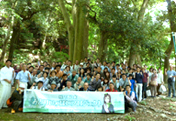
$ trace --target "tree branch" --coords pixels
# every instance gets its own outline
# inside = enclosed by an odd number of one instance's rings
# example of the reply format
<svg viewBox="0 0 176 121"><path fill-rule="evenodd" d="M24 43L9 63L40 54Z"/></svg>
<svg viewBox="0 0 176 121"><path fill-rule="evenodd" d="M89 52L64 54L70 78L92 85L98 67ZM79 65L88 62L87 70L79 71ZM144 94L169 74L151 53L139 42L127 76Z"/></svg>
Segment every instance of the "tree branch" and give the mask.
<svg viewBox="0 0 176 121"><path fill-rule="evenodd" d="M145 13L145 11L148 5L149 0L143 0L143 3L140 10L138 14L138 21L141 21L142 20Z"/></svg>
<svg viewBox="0 0 176 121"><path fill-rule="evenodd" d="M93 10L92 9L89 5L86 4L86 8L87 6L91 12L92 11L94 14L94 16L93 17L89 15L90 18L96 23L98 23L97 18L96 20L97 13Z"/></svg>
<svg viewBox="0 0 176 121"><path fill-rule="evenodd" d="M136 6L135 1L133 0L131 0L131 1L136 8Z"/></svg>
<svg viewBox="0 0 176 121"><path fill-rule="evenodd" d="M65 0L66 4L70 5L71 7L72 5L72 4L67 2L67 0Z"/></svg>

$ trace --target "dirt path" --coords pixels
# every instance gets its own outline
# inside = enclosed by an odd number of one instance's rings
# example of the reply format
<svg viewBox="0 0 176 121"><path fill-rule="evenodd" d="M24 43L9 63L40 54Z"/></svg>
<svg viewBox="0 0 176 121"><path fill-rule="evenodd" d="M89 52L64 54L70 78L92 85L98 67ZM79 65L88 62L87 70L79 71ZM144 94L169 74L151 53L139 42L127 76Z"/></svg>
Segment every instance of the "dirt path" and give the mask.
<svg viewBox="0 0 176 121"><path fill-rule="evenodd" d="M32 113L20 113L12 114L10 113L10 109L4 109L0 110L0 121L6 120L17 121L56 121L54 120L61 121L121 121L133 121L131 120L140 121L165 121L176 120L176 98L165 98L165 96L163 97L158 97L154 99L153 98L149 98L141 102L138 107L136 112L134 113L132 112L124 114L52 114Z"/></svg>

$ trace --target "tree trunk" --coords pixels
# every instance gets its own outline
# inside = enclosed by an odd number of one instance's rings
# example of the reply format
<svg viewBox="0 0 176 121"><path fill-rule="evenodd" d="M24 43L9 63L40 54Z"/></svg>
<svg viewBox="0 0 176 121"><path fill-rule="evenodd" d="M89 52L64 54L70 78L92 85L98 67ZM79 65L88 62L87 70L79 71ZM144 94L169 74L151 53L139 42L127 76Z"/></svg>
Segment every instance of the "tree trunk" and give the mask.
<svg viewBox="0 0 176 121"><path fill-rule="evenodd" d="M89 30L89 21L87 19L89 13L86 13L85 18L86 16L85 20L85 24L83 25L85 25L84 29L84 33L83 46L82 57L88 57L88 44ZM89 0L87 0L87 5L89 6L90 3ZM88 7L85 8L88 10Z"/></svg>
<svg viewBox="0 0 176 121"><path fill-rule="evenodd" d="M88 48L82 45L86 45L82 43L87 43L88 39L88 20L86 19L86 15L87 15L85 11L83 10L87 9L87 5L89 3L87 3L88 1L77 0L78 5L77 3L76 13L76 17L75 30L75 34L74 53L73 62L74 64L77 59L79 61L84 58L83 52L86 52L82 50L84 49L82 48L86 48L84 50Z"/></svg>
<svg viewBox="0 0 176 121"><path fill-rule="evenodd" d="M166 0L168 4L168 8L167 6L168 10L169 20L170 24L170 28L172 32L176 32L176 31L175 16L173 12L173 10L171 4L171 0ZM169 45L166 51L165 52L166 57L165 55L164 69L165 68L169 69L169 65L170 65L169 61L172 50L173 52L174 47L172 35L171 36L171 40ZM167 79L167 76L164 76L164 80L166 83Z"/></svg>
<svg viewBox="0 0 176 121"><path fill-rule="evenodd" d="M106 31L101 31L100 36L101 36L98 47L98 57L102 63L104 61L106 57L107 45L107 36L108 38L107 33Z"/></svg>
<svg viewBox="0 0 176 121"><path fill-rule="evenodd" d="M141 22L143 21L143 16L144 18L145 11L147 8L149 0L143 0L143 3L139 11L138 16L138 21ZM129 63L130 66L134 64L135 63L134 59L136 56L137 61L140 66L142 66L141 57L140 59L140 54L138 53L134 54L136 55L131 55L130 54ZM137 50L139 50L140 46L139 44L138 46L137 42L135 46L137 47ZM133 48L131 48L130 53L131 54L132 51L134 51ZM133 42L134 44L136 40L133 40Z"/></svg>
<svg viewBox="0 0 176 121"><path fill-rule="evenodd" d="M11 21L8 27L7 36L5 38L4 43L2 47L2 53L0 58L0 62L3 62L4 60L4 58L6 51L7 44L9 40L12 26L12 25Z"/></svg>
<svg viewBox="0 0 176 121"><path fill-rule="evenodd" d="M20 34L20 21L18 20L16 25L13 26L13 32L12 37L10 41L9 55L8 59L9 58L10 60L14 60L13 59L14 50L16 49L16 43L19 38Z"/></svg>
<svg viewBox="0 0 176 121"><path fill-rule="evenodd" d="M72 24L71 23L68 12L67 11L63 0L59 0L59 4L62 12L63 14L64 20L66 24L68 33L69 38L68 36L69 42L69 60L73 61L74 47L74 28ZM75 2L75 0L72 1ZM76 9L72 10L75 11L75 10Z"/></svg>
<svg viewBox="0 0 176 121"><path fill-rule="evenodd" d="M134 50L135 50L134 46L131 46L130 52L129 63L128 64L131 68L135 62L136 58L136 54Z"/></svg>

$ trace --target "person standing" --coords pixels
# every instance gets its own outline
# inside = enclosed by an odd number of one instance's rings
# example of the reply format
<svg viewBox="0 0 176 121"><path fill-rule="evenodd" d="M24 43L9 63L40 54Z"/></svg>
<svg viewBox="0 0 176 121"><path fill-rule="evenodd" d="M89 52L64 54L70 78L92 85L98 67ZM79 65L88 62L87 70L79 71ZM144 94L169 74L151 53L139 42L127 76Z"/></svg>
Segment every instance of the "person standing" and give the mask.
<svg viewBox="0 0 176 121"><path fill-rule="evenodd" d="M171 88L173 91L173 99L175 96L175 82L176 72L174 71L172 66L170 66L170 70L167 71L167 67L165 70L165 74L168 78L168 90L169 88L168 97L172 96L171 95Z"/></svg>
<svg viewBox="0 0 176 121"><path fill-rule="evenodd" d="M161 95L163 93L159 92L159 90L161 85L164 84L163 77L163 75L161 71L161 68L158 69L158 73L157 84L158 82L157 91L158 95L157 96Z"/></svg>
<svg viewBox="0 0 176 121"><path fill-rule="evenodd" d="M147 98L146 92L147 90L148 85L149 87L149 77L148 73L147 73L145 68L142 69L143 75L143 80L142 78L143 86L142 93L143 95L142 96L144 100Z"/></svg>
<svg viewBox="0 0 176 121"><path fill-rule="evenodd" d="M28 80L31 80L30 76L30 72L26 70L26 66L24 63L22 66L22 70L17 74L16 79L19 87L21 82L23 84L26 86L25 89L27 89L27 85L29 85L26 83L30 81Z"/></svg>
<svg viewBox="0 0 176 121"><path fill-rule="evenodd" d="M14 72L15 73L13 68L11 67L10 67L12 63L11 60L7 60L6 62L6 66L1 69L0 72L0 110L3 106L3 108L7 108L8 106L6 105L6 101L10 98L11 92L11 83L14 76Z"/></svg>
<svg viewBox="0 0 176 121"><path fill-rule="evenodd" d="M153 73L151 77L150 87L151 93L151 97L156 97L156 93L157 89L156 91L157 83L157 74L156 69L153 69Z"/></svg>
<svg viewBox="0 0 176 121"><path fill-rule="evenodd" d="M139 98L139 103L142 99L142 95L143 81L142 83L143 75L141 71L140 73L140 69L141 68L137 67L137 73L136 71L135 76L136 80L135 78L137 84L136 85L136 93Z"/></svg>

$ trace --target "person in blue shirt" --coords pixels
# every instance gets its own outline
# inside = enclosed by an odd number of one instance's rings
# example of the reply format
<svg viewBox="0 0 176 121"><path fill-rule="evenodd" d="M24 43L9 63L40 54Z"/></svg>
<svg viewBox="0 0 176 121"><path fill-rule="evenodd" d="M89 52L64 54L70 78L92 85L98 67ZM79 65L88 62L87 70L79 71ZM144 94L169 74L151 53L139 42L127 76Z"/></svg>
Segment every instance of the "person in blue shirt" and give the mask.
<svg viewBox="0 0 176 121"><path fill-rule="evenodd" d="M86 77L83 81L88 83L89 85L91 81L91 74L89 73L87 73Z"/></svg>
<svg viewBox="0 0 176 121"><path fill-rule="evenodd" d="M22 83L26 86L25 87L26 89L28 84L26 83L29 82L29 80L31 80L30 76L30 72L26 70L27 67L24 63L22 66L22 70L17 74L16 79L19 86L21 82Z"/></svg>
<svg viewBox="0 0 176 121"><path fill-rule="evenodd" d="M172 66L170 66L170 70L167 71L167 67L165 70L165 74L168 78L168 90L169 88L168 97L172 96L171 95L171 88L173 91L173 99L175 96L175 82L176 72L174 71Z"/></svg>
<svg viewBox="0 0 176 121"><path fill-rule="evenodd" d="M131 91L134 91L136 82L135 81L134 79L133 81L133 75L131 74L129 74L129 79L131 83Z"/></svg>

